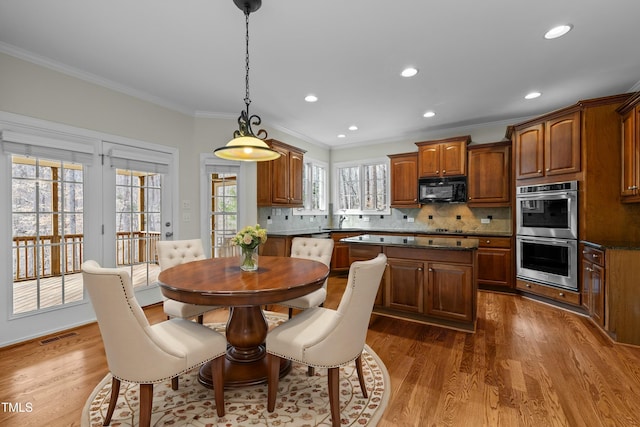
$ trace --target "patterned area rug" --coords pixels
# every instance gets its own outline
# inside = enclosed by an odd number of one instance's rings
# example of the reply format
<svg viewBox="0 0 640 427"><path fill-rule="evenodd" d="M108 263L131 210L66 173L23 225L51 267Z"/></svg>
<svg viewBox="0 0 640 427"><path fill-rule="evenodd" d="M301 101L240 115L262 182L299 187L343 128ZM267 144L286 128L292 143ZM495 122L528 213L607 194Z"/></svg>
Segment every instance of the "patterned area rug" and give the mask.
<svg viewBox="0 0 640 427"><path fill-rule="evenodd" d="M154 385L154 393L151 425L156 426L273 426L284 427L331 426L328 396L326 369L317 369L314 377L307 377L307 366L294 363L291 372L279 381L279 389L275 411L270 414L266 408L268 388L264 385L225 391L225 417L217 418L212 391L200 385L197 379L198 368L180 376L180 390L172 391L170 381ZM368 393L368 400L362 397L354 362L340 369L340 390L341 426L375 426L381 418L389 399L390 381L386 368L380 358L366 345L362 355L363 372ZM109 403L112 377L108 374L97 386L88 399L83 410L81 422L82 427L101 426ZM123 382L111 426L138 426L138 385ZM285 320L279 313L265 313L271 327ZM224 333L224 323L206 325Z"/></svg>

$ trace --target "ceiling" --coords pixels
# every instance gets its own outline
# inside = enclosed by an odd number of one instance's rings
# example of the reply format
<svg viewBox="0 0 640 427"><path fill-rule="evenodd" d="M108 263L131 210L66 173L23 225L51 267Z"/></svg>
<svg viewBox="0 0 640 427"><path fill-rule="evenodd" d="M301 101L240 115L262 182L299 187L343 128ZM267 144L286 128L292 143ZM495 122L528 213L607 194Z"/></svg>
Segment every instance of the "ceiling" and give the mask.
<svg viewBox="0 0 640 427"><path fill-rule="evenodd" d="M282 130L312 143L332 147L419 139L430 132L465 128L482 124L509 124L589 98L640 90L640 56L638 52L640 0L458 0L454 1L392 0L264 0L261 9L250 15L250 77L251 113L261 115L264 125ZM245 32L243 13L229 0L0 0L0 51L145 99L195 117L237 118L244 106ZM544 40L543 33L560 23L571 23L574 30L557 40ZM402 78L399 72L408 65L420 69L414 78ZM524 100L524 95L533 90L543 92L538 99ZM303 101L308 93L320 98L314 104ZM422 117L430 109L437 114L431 118ZM348 131L349 125L357 125L358 131Z"/></svg>

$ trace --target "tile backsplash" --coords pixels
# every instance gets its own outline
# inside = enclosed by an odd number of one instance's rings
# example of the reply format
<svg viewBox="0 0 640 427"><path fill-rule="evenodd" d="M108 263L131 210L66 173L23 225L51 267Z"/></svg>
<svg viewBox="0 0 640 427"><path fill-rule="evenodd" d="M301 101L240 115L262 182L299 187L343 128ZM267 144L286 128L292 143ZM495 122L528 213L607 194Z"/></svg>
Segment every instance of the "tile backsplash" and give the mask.
<svg viewBox="0 0 640 427"><path fill-rule="evenodd" d="M391 215L346 215L342 228L356 228L376 230L419 231L435 231L439 229L446 229L452 231L460 230L464 232L471 232L510 233L512 228L511 215L511 208L470 208L465 204L434 204L426 205L419 209L391 209ZM296 208L258 208L258 219L260 224L272 232L294 230L312 230L326 228L338 228L340 215L296 215Z"/></svg>

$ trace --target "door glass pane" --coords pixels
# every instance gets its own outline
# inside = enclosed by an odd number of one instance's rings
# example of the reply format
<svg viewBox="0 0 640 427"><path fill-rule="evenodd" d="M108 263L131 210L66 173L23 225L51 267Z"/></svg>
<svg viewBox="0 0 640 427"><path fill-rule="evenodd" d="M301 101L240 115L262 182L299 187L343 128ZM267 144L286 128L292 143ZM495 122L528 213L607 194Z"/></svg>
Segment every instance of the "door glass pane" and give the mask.
<svg viewBox="0 0 640 427"><path fill-rule="evenodd" d="M210 221L211 251L212 257L222 257L233 256L235 253L235 248L230 245L230 239L237 233L238 229L237 223L238 219L237 173L214 173L210 174L211 191L210 214Z"/></svg>
<svg viewBox="0 0 640 427"><path fill-rule="evenodd" d="M161 237L161 199L163 174L121 169L116 170L116 262L118 267L128 267L134 287L147 286L155 281L160 270L157 261L155 243Z"/></svg>
<svg viewBox="0 0 640 427"><path fill-rule="evenodd" d="M83 169L81 164L40 158L12 156L12 231L13 291L12 314L21 314L55 307L83 300L83 288L80 270L83 248Z"/></svg>

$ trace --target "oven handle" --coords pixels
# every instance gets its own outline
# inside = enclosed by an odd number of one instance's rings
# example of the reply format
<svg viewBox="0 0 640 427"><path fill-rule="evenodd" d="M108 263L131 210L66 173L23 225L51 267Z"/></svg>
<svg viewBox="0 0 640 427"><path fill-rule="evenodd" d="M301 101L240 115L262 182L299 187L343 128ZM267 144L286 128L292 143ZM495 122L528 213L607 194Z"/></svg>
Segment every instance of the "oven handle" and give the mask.
<svg viewBox="0 0 640 427"><path fill-rule="evenodd" d="M525 242L532 243L549 243L555 245L567 245L572 243L572 241L568 240L564 240L549 238L534 238L518 237L518 240Z"/></svg>
<svg viewBox="0 0 640 427"><path fill-rule="evenodd" d="M559 196L565 196L563 198L570 199L576 197L576 192L551 192L547 193L529 193L517 194L515 198L522 200L533 200L550 199L556 198Z"/></svg>

